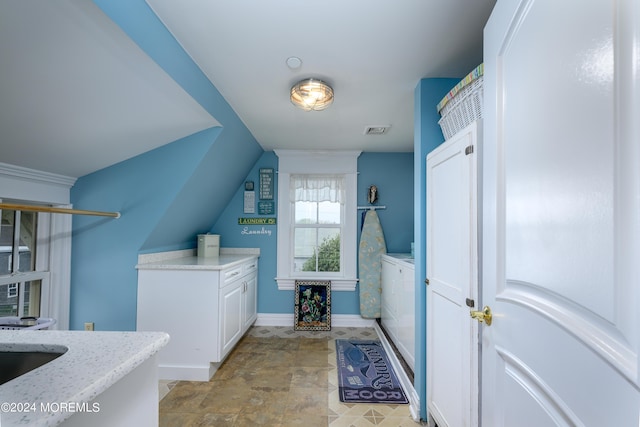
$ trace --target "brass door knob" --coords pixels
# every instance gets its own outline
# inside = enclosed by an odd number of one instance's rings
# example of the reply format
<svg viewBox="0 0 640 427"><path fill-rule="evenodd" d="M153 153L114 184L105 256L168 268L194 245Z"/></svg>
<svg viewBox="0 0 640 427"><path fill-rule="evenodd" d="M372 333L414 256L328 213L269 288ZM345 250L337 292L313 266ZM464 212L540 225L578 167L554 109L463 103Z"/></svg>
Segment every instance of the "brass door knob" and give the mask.
<svg viewBox="0 0 640 427"><path fill-rule="evenodd" d="M490 326L492 322L492 313L490 307L486 306L485 306L482 311L472 311L470 312L470 316L475 319L482 323L484 322L487 326Z"/></svg>

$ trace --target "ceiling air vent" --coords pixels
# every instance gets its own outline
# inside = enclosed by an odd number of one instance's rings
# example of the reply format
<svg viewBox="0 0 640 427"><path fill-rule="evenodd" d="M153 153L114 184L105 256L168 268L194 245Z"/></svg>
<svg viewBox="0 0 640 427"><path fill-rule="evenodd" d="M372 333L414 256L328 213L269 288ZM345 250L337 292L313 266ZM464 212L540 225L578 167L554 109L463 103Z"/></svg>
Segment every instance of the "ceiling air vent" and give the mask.
<svg viewBox="0 0 640 427"><path fill-rule="evenodd" d="M382 126L367 126L364 131L365 136L366 135L382 135L386 134L391 126L389 125L386 125Z"/></svg>

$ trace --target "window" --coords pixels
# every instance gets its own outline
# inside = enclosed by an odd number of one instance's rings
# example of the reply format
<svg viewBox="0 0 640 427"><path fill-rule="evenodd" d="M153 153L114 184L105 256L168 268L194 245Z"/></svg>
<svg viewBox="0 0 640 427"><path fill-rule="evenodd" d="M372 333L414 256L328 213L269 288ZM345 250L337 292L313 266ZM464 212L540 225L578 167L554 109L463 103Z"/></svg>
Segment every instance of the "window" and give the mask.
<svg viewBox="0 0 640 427"><path fill-rule="evenodd" d="M12 315L38 315L57 319L54 329L67 329L69 324L70 279L72 220L70 215L22 212L16 222L15 211L1 208L0 214L0 310L10 310ZM77 179L56 174L15 166L0 162L0 202L61 207L69 207L70 189ZM17 288L17 295L10 303L6 299L10 286ZM18 237L17 244L12 238Z"/></svg>
<svg viewBox="0 0 640 427"><path fill-rule="evenodd" d="M0 297L0 316L40 316L41 286L43 279L49 275L47 271L36 271L36 252L39 216L34 212L25 212L3 209L1 213L0 228L0 273L0 286L6 287L6 292L1 293L5 298Z"/></svg>
<svg viewBox="0 0 640 427"><path fill-rule="evenodd" d="M357 222L356 189L357 185L357 158L360 152L320 152L285 150L276 150L279 159L278 176L278 203L277 280L280 291L294 289L294 280L314 278L332 281L332 290L339 291L356 290Z"/></svg>
<svg viewBox="0 0 640 427"><path fill-rule="evenodd" d="M8 284L7 287L7 299L14 298L18 296L18 285L14 283L12 284Z"/></svg>
<svg viewBox="0 0 640 427"><path fill-rule="evenodd" d="M344 175L290 175L290 198L293 211L293 248L294 264L293 268L294 272L311 273L341 273L341 240L344 209Z"/></svg>

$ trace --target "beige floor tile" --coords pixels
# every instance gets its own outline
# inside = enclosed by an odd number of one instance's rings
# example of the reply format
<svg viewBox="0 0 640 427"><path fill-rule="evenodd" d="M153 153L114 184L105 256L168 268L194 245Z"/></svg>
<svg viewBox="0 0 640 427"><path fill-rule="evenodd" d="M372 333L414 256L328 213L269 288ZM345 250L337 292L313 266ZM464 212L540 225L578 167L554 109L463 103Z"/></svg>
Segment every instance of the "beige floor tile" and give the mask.
<svg viewBox="0 0 640 427"><path fill-rule="evenodd" d="M269 427L281 425L284 415L282 412L278 413L262 411L257 411L253 412L249 411L243 411L237 415L234 426L267 426Z"/></svg>
<svg viewBox="0 0 640 427"><path fill-rule="evenodd" d="M289 416L306 415L328 415L328 398L325 385L325 387L319 388L290 388L289 395L287 401L287 406L284 413Z"/></svg>
<svg viewBox="0 0 640 427"><path fill-rule="evenodd" d="M232 427L238 425L236 421L239 415L233 414L220 414L206 413L204 414L198 414L196 418L187 427Z"/></svg>
<svg viewBox="0 0 640 427"><path fill-rule="evenodd" d="M160 403L160 411L175 412L190 412L196 410L204 398L212 390L212 384L205 382L192 382L182 381L177 383L167 395L163 399Z"/></svg>
<svg viewBox="0 0 640 427"><path fill-rule="evenodd" d="M417 427L421 425L421 424L414 421L409 415L405 417L386 417L382 419L382 421L377 425L380 427Z"/></svg>
<svg viewBox="0 0 640 427"><path fill-rule="evenodd" d="M303 415L286 415L281 422L278 427L327 427L329 421L328 416L324 415L311 415L305 414Z"/></svg>
<svg viewBox="0 0 640 427"><path fill-rule="evenodd" d="M329 425L331 427L371 427L376 425L370 420L366 419L362 417L352 416L342 416L332 421Z"/></svg>
<svg viewBox="0 0 640 427"><path fill-rule="evenodd" d="M291 388L298 388L311 387L318 388L327 387L328 381L328 369L325 367L300 367L292 370Z"/></svg>
<svg viewBox="0 0 640 427"><path fill-rule="evenodd" d="M309 427L372 427L415 427L419 425L409 417L409 405L387 405L345 404L339 401L334 339L371 339L377 337L373 329L353 328L335 328L330 331L294 331L288 327L254 327L239 343L209 382L163 382L158 387L171 388L160 404L160 427L226 426L241 427L249 426L294 427L302 426Z"/></svg>

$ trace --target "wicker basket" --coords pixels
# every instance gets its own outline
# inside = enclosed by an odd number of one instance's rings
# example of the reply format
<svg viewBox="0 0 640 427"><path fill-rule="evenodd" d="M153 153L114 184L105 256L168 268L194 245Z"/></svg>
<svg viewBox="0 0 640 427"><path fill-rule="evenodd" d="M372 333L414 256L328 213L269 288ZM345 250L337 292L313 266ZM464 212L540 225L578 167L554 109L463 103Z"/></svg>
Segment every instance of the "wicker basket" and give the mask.
<svg viewBox="0 0 640 427"><path fill-rule="evenodd" d="M478 76L471 79L467 77L460 83L470 80L470 82L457 86L453 97L443 99L439 105L442 105L439 111L442 117L438 122L442 130L445 139L448 139L477 119L482 118L483 92L483 77L480 73ZM478 68L472 72L478 74ZM482 68L479 72L482 73Z"/></svg>

